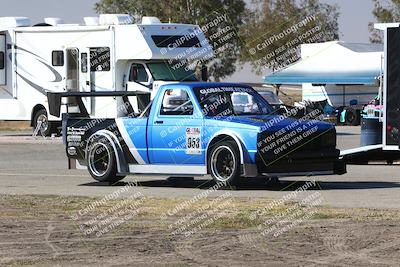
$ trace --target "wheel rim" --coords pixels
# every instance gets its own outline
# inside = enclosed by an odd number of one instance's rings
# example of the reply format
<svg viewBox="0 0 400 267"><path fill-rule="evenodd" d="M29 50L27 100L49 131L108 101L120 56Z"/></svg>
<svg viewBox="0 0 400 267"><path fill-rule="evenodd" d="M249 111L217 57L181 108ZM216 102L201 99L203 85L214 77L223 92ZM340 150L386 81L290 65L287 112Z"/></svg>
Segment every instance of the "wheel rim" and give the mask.
<svg viewBox="0 0 400 267"><path fill-rule="evenodd" d="M88 164L90 169L93 174L99 177L103 176L108 170L110 165L111 159L111 155L109 149L105 144L97 143L95 144L94 144L90 150L89 156L89 160Z"/></svg>
<svg viewBox="0 0 400 267"><path fill-rule="evenodd" d="M211 157L211 170L214 177L218 180L224 182L230 179L231 179L234 174L236 166L236 159L232 149L226 146L221 146L214 150L214 151Z"/></svg>
<svg viewBox="0 0 400 267"><path fill-rule="evenodd" d="M40 131L43 132L47 131L48 127L49 127L48 124L48 119L46 115L44 114L40 114L37 119L36 124L36 125L40 125Z"/></svg>

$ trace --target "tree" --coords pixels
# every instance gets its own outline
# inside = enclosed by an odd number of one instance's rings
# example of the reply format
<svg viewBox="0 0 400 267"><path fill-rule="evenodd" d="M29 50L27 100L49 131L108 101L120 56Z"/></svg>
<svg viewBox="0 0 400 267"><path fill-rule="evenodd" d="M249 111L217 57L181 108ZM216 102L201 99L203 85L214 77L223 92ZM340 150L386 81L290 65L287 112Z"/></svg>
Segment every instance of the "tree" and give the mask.
<svg viewBox="0 0 400 267"><path fill-rule="evenodd" d="M318 0L253 0L254 10L252 15L244 27L242 27L241 35L245 43L242 47L241 62L250 62L257 73L261 73L265 69L279 69L292 63L299 59L299 46L303 43L311 43L337 40L339 36L338 23L338 17L339 13L336 5L321 4Z"/></svg>
<svg viewBox="0 0 400 267"><path fill-rule="evenodd" d="M385 4L384 6L380 0L374 0L374 10L372 12L378 23L387 23L396 22L400 21L400 0L385 0ZM370 22L369 25L369 29L371 33L370 40L373 43L382 43L382 35L381 31L374 29L374 23Z"/></svg>
<svg viewBox="0 0 400 267"><path fill-rule="evenodd" d="M213 59L209 59L204 62L199 62L198 67L199 69L203 63L208 66L209 74L211 78L217 81L234 73L236 69L236 64L240 54L240 38L237 33L240 27L244 22L247 11L244 0L180 0L170 1L148 0L102 0L95 5L96 11L100 13L127 13L138 19L143 16L155 16L164 22L189 23L199 25L205 27L203 31L217 53ZM212 21L217 21L219 24L213 25Z"/></svg>

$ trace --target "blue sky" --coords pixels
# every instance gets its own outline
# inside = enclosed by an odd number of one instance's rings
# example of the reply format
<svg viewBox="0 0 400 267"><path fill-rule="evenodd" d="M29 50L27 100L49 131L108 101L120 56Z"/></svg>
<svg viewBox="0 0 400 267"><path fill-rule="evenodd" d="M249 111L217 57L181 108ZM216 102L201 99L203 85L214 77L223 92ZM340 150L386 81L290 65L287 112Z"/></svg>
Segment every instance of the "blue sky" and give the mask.
<svg viewBox="0 0 400 267"><path fill-rule="evenodd" d="M321 2L331 4L337 4L340 9L339 25L341 34L341 40L349 42L369 42L368 22L375 22L372 12L374 6L372 0L321 0Z"/></svg>
<svg viewBox="0 0 400 267"><path fill-rule="evenodd" d="M61 17L68 23L81 23L84 16L95 16L94 5L98 0L70 0L66 1L58 0L18 0L6 1L2 0L8 3L1 6L0 16L26 16L31 18L33 22L41 22L43 17ZM341 15L339 19L340 26L340 30L342 34L341 39L345 41L354 42L368 42L368 22L375 20L372 15L373 4L372 0L321 0L321 2L338 5L340 9Z"/></svg>
<svg viewBox="0 0 400 267"><path fill-rule="evenodd" d="M18 0L6 1L2 1L8 3L1 6L0 13L0 17L5 16L23 16L30 17L33 23L42 22L43 17L62 17L66 23L82 23L85 16L92 16L96 14L93 8L97 0L70 0L66 1L58 0ZM373 4L372 0L319 0L324 3L335 4L339 6L341 14L339 20L339 25L341 34L340 39L349 42L369 42L368 23L374 21L372 14ZM260 76L254 74L249 66L245 66L243 70L238 72L228 79L233 81L260 82Z"/></svg>

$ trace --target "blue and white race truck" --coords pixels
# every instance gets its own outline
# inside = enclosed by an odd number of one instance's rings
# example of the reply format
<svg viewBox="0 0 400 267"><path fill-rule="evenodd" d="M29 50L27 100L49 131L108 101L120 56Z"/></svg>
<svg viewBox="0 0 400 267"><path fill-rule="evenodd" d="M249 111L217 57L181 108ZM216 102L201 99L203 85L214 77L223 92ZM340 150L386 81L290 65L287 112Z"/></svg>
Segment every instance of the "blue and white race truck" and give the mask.
<svg viewBox="0 0 400 267"><path fill-rule="evenodd" d="M64 140L70 168L77 167L87 168L93 178L99 181L115 182L122 179L129 174L164 174L174 176L190 176L210 174L216 182L223 182L231 184L238 182L240 177L254 177L262 175L279 176L342 174L346 172L345 164L339 160L339 151L336 147L336 132L333 125L315 120L295 119L273 113L273 107L251 87L240 84L194 82L196 83L179 83L162 85L153 99L148 104L141 114L134 114L130 112L128 95L132 96L133 92L57 93L49 94L50 112L57 114L60 110L61 97L74 98L76 102L85 97L122 97L126 103L121 107L127 112L116 119L89 118L84 110L84 105L80 104L81 112L65 114L63 120ZM235 104L234 98L246 96L251 100L247 106ZM142 95L136 94L140 102Z"/></svg>

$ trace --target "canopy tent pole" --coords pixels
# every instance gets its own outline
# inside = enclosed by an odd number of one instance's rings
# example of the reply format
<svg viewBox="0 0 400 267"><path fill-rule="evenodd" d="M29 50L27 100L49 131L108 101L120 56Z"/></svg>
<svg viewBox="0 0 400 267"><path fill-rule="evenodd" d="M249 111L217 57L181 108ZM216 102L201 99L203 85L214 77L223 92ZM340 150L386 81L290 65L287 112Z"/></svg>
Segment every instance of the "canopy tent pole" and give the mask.
<svg viewBox="0 0 400 267"><path fill-rule="evenodd" d="M278 97L279 96L280 88L281 85L279 84L274 84L273 86L275 89L275 93Z"/></svg>

